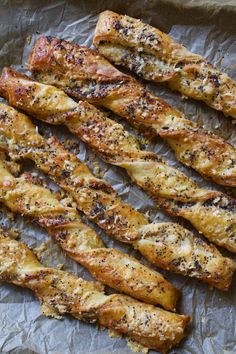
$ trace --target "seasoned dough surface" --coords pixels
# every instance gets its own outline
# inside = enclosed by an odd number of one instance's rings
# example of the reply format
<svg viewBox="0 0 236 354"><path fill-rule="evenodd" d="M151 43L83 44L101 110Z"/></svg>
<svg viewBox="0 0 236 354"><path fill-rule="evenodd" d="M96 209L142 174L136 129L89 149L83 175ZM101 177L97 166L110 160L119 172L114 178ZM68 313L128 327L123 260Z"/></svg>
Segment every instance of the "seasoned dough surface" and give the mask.
<svg viewBox="0 0 236 354"><path fill-rule="evenodd" d="M234 264L230 259L224 258L214 246L206 244L186 229L177 224L169 223L148 224L148 220L142 215L123 202L109 185L109 189L104 189L104 181L95 178L84 164L66 150L53 138L46 140L36 131L35 127L27 117L8 106L0 103L0 114L1 148L7 150L13 158L26 157L36 162L37 166L44 172L48 173L50 177L71 195L75 200L79 209L84 212L90 220L102 226L105 232L123 242L128 242L136 248L151 262L161 267L184 275L193 276L225 291L229 288L234 270ZM108 223L102 221L106 221L111 209L115 213L115 217ZM160 299L164 304L166 297L161 295ZM94 204L98 218L94 218ZM119 213L125 210L132 211L125 214ZM92 261L89 257L86 262ZM110 195L111 199L106 196Z"/></svg>
<svg viewBox="0 0 236 354"><path fill-rule="evenodd" d="M69 129L73 133L94 149L106 162L125 168L132 179L151 196L169 213L174 216L180 216L190 221L195 228L206 236L209 240L234 252L236 251L236 201L225 194L212 190L200 188L189 178L178 170L170 166L161 158L152 152L142 150L134 137L124 130L123 126L108 118L105 114L86 102L81 101L77 103L70 98L62 91L53 86L42 84L9 69L5 69L0 84L2 95L8 99L11 104L42 120L55 125L65 124ZM142 222L141 217L136 214L135 220ZM125 215L124 208L117 207ZM57 175L61 176L60 169Z"/></svg>
<svg viewBox="0 0 236 354"><path fill-rule="evenodd" d="M123 295L115 294L107 296L103 293L103 288L98 284L84 280L66 272L42 266L38 261L32 252L25 244L0 235L0 280L31 289L41 302L42 308L42 312L47 316L52 316L59 319L62 314L70 314L76 318L85 320L91 322L97 322L100 326L112 329L128 336L148 348L165 353L182 340L185 334L185 328L190 319L188 316L174 314L150 305L135 300L130 297Z"/></svg>
<svg viewBox="0 0 236 354"><path fill-rule="evenodd" d="M178 91L185 96L204 101L208 105L217 110L221 111L227 116L231 116L236 119L236 84L229 76L213 66L206 59L199 55L190 52L183 46L175 41L168 35L155 28L136 19L125 15L120 15L110 11L105 11L100 14L95 33L94 42L101 54L117 65L124 66L144 78L154 82L167 82L171 89Z"/></svg>

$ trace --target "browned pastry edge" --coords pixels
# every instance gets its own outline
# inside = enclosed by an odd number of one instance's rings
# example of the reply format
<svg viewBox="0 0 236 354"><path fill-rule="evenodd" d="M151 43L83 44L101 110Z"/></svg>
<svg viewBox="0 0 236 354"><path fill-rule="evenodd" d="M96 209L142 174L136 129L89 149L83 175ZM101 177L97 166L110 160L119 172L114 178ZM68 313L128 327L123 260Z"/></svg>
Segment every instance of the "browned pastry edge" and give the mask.
<svg viewBox="0 0 236 354"><path fill-rule="evenodd" d="M178 159L183 163L199 172L204 177L210 178L217 183L230 186L236 186L236 149L222 138L207 131L190 120L186 119L183 113L175 109L155 95L133 78L119 71L97 52L82 46L52 37L41 36L36 42L29 60L29 67L38 80L46 84L52 84L62 89L70 95L81 100L86 100L95 105L105 107L124 118L135 126L144 128L164 138L174 151Z"/></svg>
<svg viewBox="0 0 236 354"><path fill-rule="evenodd" d="M175 288L159 273L150 269L142 264L134 258L113 248L105 248L102 240L96 232L84 223L82 221L71 198L65 197L61 198L45 187L37 184L34 177L29 173L25 174L18 178L14 178L4 163L0 159L0 201L6 205L13 212L30 217L48 232L48 233L71 258L85 266L95 278L118 291L125 293L138 299L153 304L159 304L169 310L175 310L178 297L179 291Z"/></svg>
<svg viewBox="0 0 236 354"><path fill-rule="evenodd" d="M14 109L4 104L0 104L0 112L1 148L9 152L11 157L17 159L24 157L31 158L43 172L48 173L50 177L71 195L75 200L79 209L83 211L90 220L99 224L97 220L101 222L106 233L124 242L128 242L141 252L147 259L158 266L184 275L193 276L223 290L227 290L231 282L235 266L232 260L223 257L215 247L200 240L189 231L177 224L169 223L148 224L147 219L122 201L110 187L106 189L103 188L105 182L94 177L85 165L69 152L53 137L46 140L41 136L28 118ZM110 209L115 210L115 218L108 223L102 221L106 221ZM132 212L127 214L126 218L119 212L129 208ZM99 218L94 218L94 206L97 211ZM107 196L112 196L111 200ZM114 232L110 231L114 227ZM164 302L165 297L161 297Z"/></svg>
<svg viewBox="0 0 236 354"><path fill-rule="evenodd" d="M124 168L135 182L159 203L169 214L182 217L191 222L194 227L211 241L232 251L236 252L236 201L225 194L213 190L201 189L189 178L181 172L170 166L158 156L151 152L141 150L137 141L134 136L125 131L122 125L115 122L93 106L86 102L81 101L77 103L70 98L62 91L53 86L42 84L32 80L26 76L5 68L0 83L2 95L7 98L12 105L25 111L35 117L54 125L65 124L69 129L73 133L86 143L107 162ZM126 225L126 216L127 204L125 209L116 203L119 214L123 215L123 219L119 219L117 232L112 234L116 237L120 234L120 225ZM133 224L132 220L136 220L133 230L137 232L137 226L142 224L141 215L136 213L132 210L133 218L129 220L129 225ZM113 231L116 217L114 219L106 218L105 225L103 216L99 225L108 230L107 220L111 220L109 231ZM53 157L53 168L59 179L63 168L57 168ZM106 194L106 204L112 205L111 195ZM54 153L56 156L61 147L54 144ZM40 161L39 157L34 155L34 159ZM69 160L76 161L71 155ZM49 167L43 167L48 173ZM63 186L67 188L67 180ZM101 189L101 182L99 182L99 189ZM132 233L128 232L129 238ZM115 211L113 205L111 210ZM88 199L88 192L85 197ZM74 185L74 180L70 183ZM105 197L103 193L100 197ZM45 151L44 155L49 153ZM90 210L87 214L91 214ZM89 193L91 194L91 187Z"/></svg>
<svg viewBox="0 0 236 354"><path fill-rule="evenodd" d="M227 75L211 65L206 59L199 55L190 52L182 45L174 41L170 36L151 26L137 19L124 15L120 15L111 11L105 11L100 14L97 24L93 44L98 48L99 52L116 65L124 66L144 78L151 81L158 82L164 81L168 83L171 89L178 91L184 95L204 102L213 108L233 117L236 118L236 86L234 81Z"/></svg>
<svg viewBox="0 0 236 354"><path fill-rule="evenodd" d="M31 289L41 302L43 313L47 316L52 316L57 318L65 314L70 314L76 318L85 320L91 322L97 322L100 326L115 330L122 334L125 334L139 343L150 349L154 349L159 351L165 353L178 344L183 338L185 334L185 328L191 317L187 316L174 314L150 305L135 300L127 296L123 295L115 294L107 296L103 293L101 286L95 283L84 280L66 272L42 266L38 261L32 251L23 243L4 237L1 233L0 238L0 280Z"/></svg>

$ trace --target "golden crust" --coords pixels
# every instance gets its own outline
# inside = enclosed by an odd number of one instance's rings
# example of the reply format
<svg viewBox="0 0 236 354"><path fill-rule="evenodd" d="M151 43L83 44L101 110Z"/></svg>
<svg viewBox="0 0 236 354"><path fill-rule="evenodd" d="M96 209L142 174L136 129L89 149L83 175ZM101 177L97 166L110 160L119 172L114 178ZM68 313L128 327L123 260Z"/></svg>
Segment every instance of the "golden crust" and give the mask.
<svg viewBox="0 0 236 354"><path fill-rule="evenodd" d="M235 264L231 259L222 257L217 248L207 244L200 238L191 236L190 230L184 229L180 230L177 224L169 224L156 224L146 225L140 230L142 233L142 238L138 244L138 248L141 253L148 258L150 262L154 263L158 262L159 267L172 271L177 267L181 274L190 275L198 278L198 272L202 271L202 280L206 281L211 273L211 285L217 287L217 283L219 282L219 277L217 273L221 273L225 280L225 285L232 281L232 273L235 268ZM158 238L154 235L158 234ZM159 247L155 247L157 243ZM161 251L165 249L165 253Z"/></svg>
<svg viewBox="0 0 236 354"><path fill-rule="evenodd" d="M111 120L104 114L86 102L81 101L77 103L70 98L62 91L52 86L46 85L31 80L26 76L5 68L1 88L3 96L7 98L11 104L42 120L52 124L65 124L71 132L87 143L107 162L124 168L135 182L148 193L157 200L159 204L171 215L183 217L192 223L196 229L205 235L209 240L234 252L236 251L236 201L220 192L201 189L194 182L181 172L174 168L169 166L158 156L151 152L141 150L135 138L124 130L123 126ZM30 135L26 138L30 140Z"/></svg>
<svg viewBox="0 0 236 354"><path fill-rule="evenodd" d="M220 137L210 133L190 120L185 119L184 115L154 95L133 78L120 72L105 59L95 51L66 41L50 37L40 37L36 42L29 61L29 67L34 73L37 79L43 83L55 85L78 99L87 100L91 103L102 106L127 119L134 125L143 131L147 130L159 135L164 138L175 152L178 159L186 165L195 169L203 176L223 185L236 186L236 149Z"/></svg>
<svg viewBox="0 0 236 354"><path fill-rule="evenodd" d="M86 102L81 101L77 103L70 98L62 91L52 86L42 84L32 80L29 77L5 68L0 83L0 88L4 97L7 98L10 104L25 111L33 116L37 117L50 124L65 124L69 130L91 146L95 151L101 155L104 160L115 165L125 168L133 180L152 195L164 198L172 199L184 202L200 200L215 196L215 192L205 192L198 188L196 184L181 172L170 166L159 156L152 152L141 150L138 141L132 135L125 131L122 125L115 122L93 106Z"/></svg>
<svg viewBox="0 0 236 354"><path fill-rule="evenodd" d="M200 250L198 246L198 238L194 238L193 234L177 224L167 223L151 224L147 233L148 220L142 215L123 202L109 185L105 188L106 182L95 178L84 164L73 155L69 153L53 138L46 141L40 134L36 133L35 127L26 116L5 105L0 103L0 111L1 147L9 152L13 158L27 157L33 160L41 170L49 174L51 178L70 194L77 202L78 207L92 221L103 227L105 232L121 241L130 243L142 253L148 260L161 267L184 275L193 276L223 290L228 290L235 267L232 261L221 256L214 246L209 246L202 241ZM89 257L87 260L80 258L82 263L90 262L90 271L94 272L92 267L97 261ZM162 297L162 304L165 299L169 301L167 297ZM99 253L95 248L92 252ZM175 250L178 243L178 252ZM124 210L129 212L121 214ZM96 255L100 257L101 253ZM111 214L114 210L115 214Z"/></svg>
<svg viewBox="0 0 236 354"><path fill-rule="evenodd" d="M46 230L49 234L61 247L69 256L86 267L92 274L97 279L107 285L119 291L133 296L140 300L155 304L160 304L167 309L174 310L178 297L178 290L165 280L163 276L143 265L135 259L115 249L110 248L106 249L102 241L95 231L82 222L76 209L72 206L68 206L72 200L60 199L49 190L32 182L32 175L26 174L19 178L14 178L4 164L0 159L0 187L1 185L0 199L10 210L32 218L36 222Z"/></svg>
<svg viewBox="0 0 236 354"><path fill-rule="evenodd" d="M186 96L203 101L214 109L221 111L226 115L236 118L236 86L234 81L227 75L214 67L210 64L201 56L190 52L183 46L174 41L171 37L157 29L134 18L124 15L120 15L110 11L105 11L100 14L97 25L94 38L94 44L104 56L117 65L125 66L144 78L156 82L167 81L171 89L176 90Z"/></svg>
<svg viewBox="0 0 236 354"><path fill-rule="evenodd" d="M31 289L39 299L42 305L42 310L45 315L57 317L64 314L69 314L77 318L92 322L96 322L101 326L115 330L130 337L150 349L154 349L165 353L180 342L184 336L185 328L190 319L188 316L174 314L144 303L139 302L127 296L115 294L108 296L105 295L100 285L86 281L71 274L51 268L47 268L41 265L36 258L31 250L24 244L0 235L0 280Z"/></svg>

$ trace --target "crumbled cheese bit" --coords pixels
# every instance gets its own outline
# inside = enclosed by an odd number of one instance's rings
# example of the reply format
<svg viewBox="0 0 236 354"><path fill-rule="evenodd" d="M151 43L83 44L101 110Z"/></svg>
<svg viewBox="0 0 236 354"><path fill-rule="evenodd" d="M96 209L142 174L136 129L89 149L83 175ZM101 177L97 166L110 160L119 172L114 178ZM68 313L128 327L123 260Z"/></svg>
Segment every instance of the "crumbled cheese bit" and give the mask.
<svg viewBox="0 0 236 354"><path fill-rule="evenodd" d="M127 343L131 350L136 353L141 352L145 354L147 354L149 350L148 348L137 342L129 338L127 341Z"/></svg>
<svg viewBox="0 0 236 354"><path fill-rule="evenodd" d="M109 329L108 331L109 337L114 338L118 338L122 337L120 333L114 330Z"/></svg>
<svg viewBox="0 0 236 354"><path fill-rule="evenodd" d="M56 269L61 270L63 270L65 265L62 263L61 263L57 265L56 268Z"/></svg>
<svg viewBox="0 0 236 354"><path fill-rule="evenodd" d="M49 244L50 240L47 240L38 247L34 248L34 250L33 250L39 260L42 260L44 252L48 251L47 250L48 242Z"/></svg>

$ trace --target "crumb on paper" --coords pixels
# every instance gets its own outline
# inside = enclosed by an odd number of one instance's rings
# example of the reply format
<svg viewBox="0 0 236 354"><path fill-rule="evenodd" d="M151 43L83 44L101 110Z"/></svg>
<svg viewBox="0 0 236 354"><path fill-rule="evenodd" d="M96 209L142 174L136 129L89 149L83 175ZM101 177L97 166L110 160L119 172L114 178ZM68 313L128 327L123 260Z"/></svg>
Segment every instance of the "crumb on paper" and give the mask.
<svg viewBox="0 0 236 354"><path fill-rule="evenodd" d="M41 306L41 310L44 316L45 315L47 317L52 317L56 319L61 319L62 317L56 310L47 304L42 304Z"/></svg>
<svg viewBox="0 0 236 354"><path fill-rule="evenodd" d="M100 170L100 167L98 163L96 162L95 161L93 165L94 171L95 172L93 173L98 174Z"/></svg>
<svg viewBox="0 0 236 354"><path fill-rule="evenodd" d="M139 137L138 140L141 146L143 147L149 144L149 139L146 137Z"/></svg>
<svg viewBox="0 0 236 354"><path fill-rule="evenodd" d="M114 330L109 329L108 332L109 337L112 338L121 338L122 336L120 333Z"/></svg>
<svg viewBox="0 0 236 354"><path fill-rule="evenodd" d="M19 238L19 231L17 229L13 228L12 229L7 231L7 234L10 238L15 239Z"/></svg>
<svg viewBox="0 0 236 354"><path fill-rule="evenodd" d="M47 240L38 247L34 248L34 250L33 250L39 260L41 261L45 252L47 251L49 242L51 241L49 240Z"/></svg>
<svg viewBox="0 0 236 354"><path fill-rule="evenodd" d="M149 349L141 344L129 338L128 340L127 338L127 344L131 350L135 353L141 352L142 353L147 354L149 350Z"/></svg>
<svg viewBox="0 0 236 354"><path fill-rule="evenodd" d="M101 171L101 168L98 162L96 161L95 161L92 163L93 167L93 171L94 175L98 178L100 178L104 176L105 170Z"/></svg>
<svg viewBox="0 0 236 354"><path fill-rule="evenodd" d="M28 35L26 38L27 43L30 44L32 39L32 35Z"/></svg>
<svg viewBox="0 0 236 354"><path fill-rule="evenodd" d="M144 216L148 219L150 219L150 210L147 210L144 215L146 215Z"/></svg>
<svg viewBox="0 0 236 354"><path fill-rule="evenodd" d="M61 270L63 270L65 265L62 263L61 263L57 265L56 268L56 269Z"/></svg>

